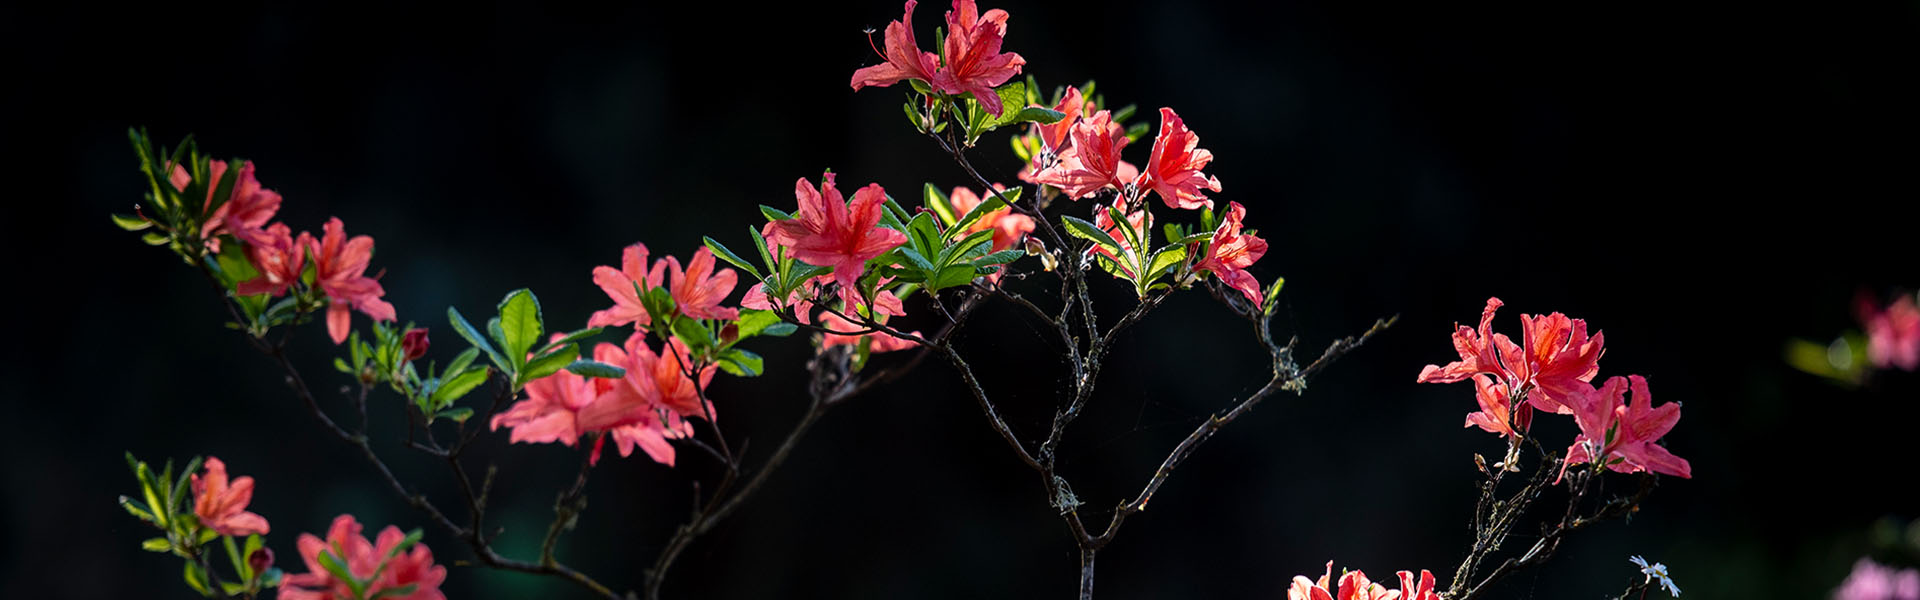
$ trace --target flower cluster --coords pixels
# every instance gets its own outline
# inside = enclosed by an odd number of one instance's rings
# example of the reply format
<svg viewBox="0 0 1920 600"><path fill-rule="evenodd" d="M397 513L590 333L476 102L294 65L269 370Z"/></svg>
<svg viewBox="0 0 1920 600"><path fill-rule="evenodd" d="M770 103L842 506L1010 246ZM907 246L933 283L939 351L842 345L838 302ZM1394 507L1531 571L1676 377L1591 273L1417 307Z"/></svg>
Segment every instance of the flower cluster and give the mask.
<svg viewBox="0 0 1920 600"><path fill-rule="evenodd" d="M1387 590L1380 584L1372 581L1361 571L1344 571L1334 586L1331 577L1333 561L1328 561L1325 573L1316 580L1311 580L1304 576L1295 576L1288 590L1288 600L1440 600L1439 594L1435 591L1436 579L1430 571L1422 569L1417 579L1411 571L1397 571L1400 586L1399 590Z"/></svg>
<svg viewBox="0 0 1920 600"><path fill-rule="evenodd" d="M204 462L205 474L192 474L191 485L194 497L194 512L202 525L224 536L244 536L269 533L269 524L262 516L245 510L251 499L255 480L249 476L241 476L230 480L224 462L216 457L210 457Z"/></svg>
<svg viewBox="0 0 1920 600"><path fill-rule="evenodd" d="M1025 61L1019 54L999 52L1006 30L1008 15L1003 9L992 9L981 15L973 0L954 0L952 9L946 13L945 43L941 55L920 50L912 28L912 13L917 0L905 2L904 17L887 25L884 36L885 53L876 50L886 62L857 70L852 76L851 87L856 91L866 86L885 87L904 80L917 81L941 93L954 95L969 94L991 114L999 117L1005 109L994 89L1020 73Z"/></svg>
<svg viewBox="0 0 1920 600"><path fill-rule="evenodd" d="M1920 368L1920 308L1912 294L1903 294L1883 308L1868 295L1862 294L1856 299L1856 313L1864 328L1867 338L1866 351L1868 359L1876 369L1895 368L1910 372Z"/></svg>
<svg viewBox="0 0 1920 600"><path fill-rule="evenodd" d="M352 515L342 514L334 519L324 539L304 533L298 538L297 547L308 573L285 575L278 597L283 600L345 600L361 598L383 598L395 600L446 600L438 587L446 578L446 567L434 564L431 550L418 542L421 533L406 534L391 525L381 531L375 542L369 542L362 533L363 527Z"/></svg>
<svg viewBox="0 0 1920 600"><path fill-rule="evenodd" d="M1899 569L1878 563L1871 559L1862 557L1856 562L1852 571L1832 595L1833 600L1920 600L1920 569Z"/></svg>
<svg viewBox="0 0 1920 600"><path fill-rule="evenodd" d="M1596 332L1589 338L1586 321L1555 313L1547 315L1522 315L1523 337L1520 345L1504 334L1492 333L1491 324L1496 310L1504 304L1497 298L1488 298L1477 329L1458 325L1452 340L1460 359L1444 366L1426 365L1416 380L1422 383L1452 383L1472 378L1481 410L1468 415L1464 424L1505 436L1520 437L1527 431L1533 409L1573 416L1581 432L1570 447L1563 466L1602 459L1608 468L1622 472L1649 471L1690 478L1690 465L1655 442L1671 430L1681 415L1678 402L1654 407L1646 380L1638 375L1608 378L1598 389L1590 383L1598 373L1598 362L1604 351L1604 335ZM1630 387L1632 403L1625 401Z"/></svg>

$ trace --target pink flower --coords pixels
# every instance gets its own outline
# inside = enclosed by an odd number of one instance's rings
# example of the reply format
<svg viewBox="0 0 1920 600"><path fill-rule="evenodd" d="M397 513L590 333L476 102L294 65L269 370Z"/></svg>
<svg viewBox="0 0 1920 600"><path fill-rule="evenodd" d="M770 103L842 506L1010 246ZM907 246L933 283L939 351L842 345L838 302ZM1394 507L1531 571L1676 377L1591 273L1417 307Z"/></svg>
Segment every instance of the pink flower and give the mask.
<svg viewBox="0 0 1920 600"><path fill-rule="evenodd" d="M271 190L264 190L254 175L254 163L245 160L231 190L229 199L208 216L201 233L211 251L220 252L220 245L216 236L223 232L231 234L248 245L266 242L267 233L262 229L272 218L282 202L281 195ZM229 167L227 161L210 161L210 180L208 184L208 196L202 207L211 206L219 184ZM177 165L170 178L177 190L184 190L191 181L191 176L183 166Z"/></svg>
<svg viewBox="0 0 1920 600"><path fill-rule="evenodd" d="M1203 207L1212 208L1214 203L1201 193L1202 189L1219 193L1221 187L1218 179L1200 172L1214 159L1208 150L1197 148L1198 138L1172 109L1163 107L1160 111L1162 119L1160 130L1155 140L1141 187L1150 188L1171 208L1194 209Z"/></svg>
<svg viewBox="0 0 1920 600"><path fill-rule="evenodd" d="M1108 187L1124 190L1139 177L1139 169L1121 160L1121 151L1129 142L1122 128L1112 121L1109 111L1103 110L1074 124L1071 133L1073 147L1060 157L1055 165L1036 174L1034 178L1036 182L1055 186L1072 199L1090 196Z"/></svg>
<svg viewBox="0 0 1920 600"><path fill-rule="evenodd" d="M373 252L374 242L371 237L363 235L348 239L343 230L342 221L336 217L329 220L324 229L324 236L316 243L309 238L309 249L313 254L317 277L316 282L330 299L327 320L329 335L337 345L346 340L350 326L349 306L379 321L391 321L396 318L393 306L380 298L385 292L377 280L363 275Z"/></svg>
<svg viewBox="0 0 1920 600"><path fill-rule="evenodd" d="M1569 448L1562 473L1567 465L1587 463L1597 456L1604 460L1619 458L1623 462L1609 465L1610 469L1620 472L1648 471L1690 478L1690 464L1654 442L1671 430L1680 418L1680 405L1674 402L1654 408L1647 383L1640 375L1610 377L1599 391L1590 389L1575 402L1574 417L1582 432ZM1633 399L1630 404L1623 402L1630 381Z"/></svg>
<svg viewBox="0 0 1920 600"><path fill-rule="evenodd" d="M1505 335L1491 333L1490 326L1495 310L1504 304L1497 298L1489 298L1477 330L1458 325L1453 337L1454 346L1461 359L1445 366L1426 365L1416 380L1422 383L1447 383L1465 380L1477 372L1496 376L1517 393L1527 391L1529 401L1538 409L1568 414L1575 411L1571 404L1592 387L1588 384L1598 372L1597 362L1603 354L1604 336L1598 333L1589 338L1585 321L1556 313L1548 315L1522 315L1524 346L1517 346Z"/></svg>
<svg viewBox="0 0 1920 600"><path fill-rule="evenodd" d="M737 275L733 270L724 268L715 273L715 257L709 249L704 246L696 250L684 273L676 258L670 256L666 259L671 277L670 292L681 314L691 318L738 320L738 309L722 308L719 305L737 284Z"/></svg>
<svg viewBox="0 0 1920 600"><path fill-rule="evenodd" d="M1194 265L1194 272L1211 272L1223 282L1240 291L1257 307L1264 299L1258 282L1246 269L1263 257L1269 244L1259 237L1241 234L1245 208L1237 202L1230 202L1227 215L1216 229L1208 247L1208 255Z"/></svg>
<svg viewBox="0 0 1920 600"><path fill-rule="evenodd" d="M1063 118L1053 124L1046 124L1035 122L1030 124L1030 135L1037 137L1042 146L1042 151L1033 157L1031 162L1018 175L1019 179L1031 183L1042 183L1036 180L1037 173L1054 166L1070 147L1072 128L1079 119L1084 104L1081 93L1077 87L1068 87L1061 101L1052 108L1064 114Z"/></svg>
<svg viewBox="0 0 1920 600"><path fill-rule="evenodd" d="M1532 414L1531 404L1521 404L1516 412L1511 405L1510 386L1483 373L1477 373L1471 377L1476 387L1476 397L1482 411L1468 414L1463 427L1477 426L1488 432L1517 438L1529 428Z"/></svg>
<svg viewBox="0 0 1920 600"><path fill-rule="evenodd" d="M820 349L824 350L836 345L856 345L863 339L870 340L869 350L872 354L913 348L917 345L915 342L893 336L884 332L871 332L858 335L842 335L830 333L823 333ZM866 328L842 318L838 315L829 312L821 315L818 325L829 330L847 332L864 330ZM908 332L917 336L919 331Z"/></svg>
<svg viewBox="0 0 1920 600"><path fill-rule="evenodd" d="M382 598L397 600L446 600L438 587L445 580L446 568L433 564L431 552L426 545L417 543L407 550L398 549L407 536L396 527L390 525L380 533L376 542L370 543L362 534L362 526L350 515L342 514L333 521L325 540L304 532L297 540L297 547L309 573L285 575L278 593L281 600L347 600L356 597L348 582L335 579L321 564L319 557L322 552L330 552L342 562L351 576L368 583L362 597L372 597L387 592ZM394 593L410 586L412 591L405 594Z"/></svg>
<svg viewBox="0 0 1920 600"><path fill-rule="evenodd" d="M986 112L997 117L1001 115L1004 109L998 95L993 89L1021 72L1025 61L1019 54L1000 52L1006 29L1007 13L999 8L980 14L973 0L954 0L952 9L946 13L947 29L944 64L934 75L933 87L949 94L971 93Z"/></svg>
<svg viewBox="0 0 1920 600"><path fill-rule="evenodd" d="M194 511L202 525L224 536L244 536L269 533L269 524L262 516L244 510L250 502L255 480L249 476L236 477L230 481L224 464L219 458L209 457L205 462L205 475L197 474L192 475L190 484L194 497Z"/></svg>
<svg viewBox="0 0 1920 600"><path fill-rule="evenodd" d="M594 313L589 319L588 327L608 327L636 323L641 326L650 325L650 318L639 298L635 283L641 283L640 287L649 289L663 285L667 264L664 260L656 262L648 269L648 251L644 244L637 243L623 249L621 268L617 270L607 266L596 266L593 271L593 281L615 302L614 306Z"/></svg>
<svg viewBox="0 0 1920 600"><path fill-rule="evenodd" d="M607 434L596 440L588 461L596 465L606 436L614 438L623 456L628 456L637 445L657 462L673 466L674 450L666 440L691 435L690 426L675 417L672 424L650 410L656 408L622 379L588 378L563 370L526 384L529 398L492 417L490 428L497 431L501 426L511 427L510 443L560 443L572 447L579 437L593 431ZM627 367L629 356L616 345L603 343L595 348L595 361ZM636 332L635 338L643 339L645 334Z"/></svg>
<svg viewBox="0 0 1920 600"><path fill-rule="evenodd" d="M1441 600L1441 596L1435 591L1436 580L1433 574L1428 570L1422 569L1417 584L1411 571L1398 571L1397 575L1401 583L1398 593L1400 600Z"/></svg>
<svg viewBox="0 0 1920 600"><path fill-rule="evenodd" d="M1920 600L1920 570L1910 568L1897 570L1893 567L1882 565L1864 556L1856 562L1853 570L1832 595L1833 600Z"/></svg>
<svg viewBox="0 0 1920 600"><path fill-rule="evenodd" d="M1399 597L1399 592L1389 591L1379 584L1371 581L1360 571L1347 571L1338 580L1337 591L1328 587L1331 574L1332 560L1327 563L1327 572L1316 581L1310 580L1303 576L1294 577L1288 591L1288 600L1393 600Z"/></svg>
<svg viewBox="0 0 1920 600"><path fill-rule="evenodd" d="M677 338L672 338L657 355L642 334L637 333L626 341L624 348L627 360L620 365L626 368L625 382L629 384L641 403L663 407L680 417L695 417L708 418L712 417L712 406L702 401L701 391L708 385L717 369L717 365L706 365L699 373L698 386L688 375L687 361L691 361L691 350Z"/></svg>
<svg viewBox="0 0 1920 600"><path fill-rule="evenodd" d="M913 8L918 4L915 0L907 0L902 20L890 22L885 31L885 63L855 70L850 85L855 92L865 86L886 87L903 80L914 79L931 83L940 60L935 53L921 51L917 45L911 24Z"/></svg>
<svg viewBox="0 0 1920 600"><path fill-rule="evenodd" d="M802 286L791 291L786 298L782 301L781 306L792 309L797 320L801 323L811 323L812 304L805 293L807 286ZM775 306L768 296L766 287L763 283L752 286L743 296L741 303L743 307L761 310L774 310Z"/></svg>
<svg viewBox="0 0 1920 600"><path fill-rule="evenodd" d="M1035 230L1036 222L1029 216L1013 213L1012 207L1002 207L984 215L966 230L954 233L955 240L979 231L993 230L991 250L995 252L1011 249L1026 235ZM983 198L965 187L956 187L948 197L956 217L962 216L970 212L982 202Z"/></svg>
<svg viewBox="0 0 1920 600"><path fill-rule="evenodd" d="M905 233L877 226L886 194L879 184L870 184L856 192L850 205L835 187L834 173L827 173L817 191L803 178L797 180L795 189L799 207L793 218L770 223L765 232L770 242L790 249L796 259L815 265L832 267L834 279L844 288L854 288L866 262L906 242Z"/></svg>
<svg viewBox="0 0 1920 600"><path fill-rule="evenodd" d="M253 279L237 283L235 293L242 295L250 295L266 293L276 297L286 294L289 287L300 278L305 262L306 251L313 243L312 235L302 231L297 238L291 237L289 228L284 223L274 223L265 229L260 240L247 246L246 251L252 265L259 274Z"/></svg>
<svg viewBox="0 0 1920 600"><path fill-rule="evenodd" d="M1920 306L1916 306L1915 299L1913 295L1903 295L1883 310L1876 310L1874 300L1862 294L1857 301L1857 312L1868 336L1867 355L1876 368L1884 369L1895 367L1905 371L1913 371L1920 366Z"/></svg>
<svg viewBox="0 0 1920 600"><path fill-rule="evenodd" d="M1325 573L1317 580L1310 580L1303 576L1295 575L1288 590L1288 600L1334 600L1329 588L1331 569L1334 561L1328 561Z"/></svg>

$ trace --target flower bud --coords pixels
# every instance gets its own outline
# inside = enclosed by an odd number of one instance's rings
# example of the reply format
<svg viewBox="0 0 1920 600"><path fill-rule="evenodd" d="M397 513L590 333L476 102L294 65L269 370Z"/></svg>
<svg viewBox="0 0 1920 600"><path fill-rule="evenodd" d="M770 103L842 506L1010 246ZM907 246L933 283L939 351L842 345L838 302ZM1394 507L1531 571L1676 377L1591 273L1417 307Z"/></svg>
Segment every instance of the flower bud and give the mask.
<svg viewBox="0 0 1920 600"><path fill-rule="evenodd" d="M410 361L417 360L424 356L430 346L427 328L422 328L409 329L403 334L402 347L406 360Z"/></svg>
<svg viewBox="0 0 1920 600"><path fill-rule="evenodd" d="M257 549L248 556L248 564L252 571L257 574L263 573L268 569L272 567L274 560L274 555L271 549L263 546Z"/></svg>

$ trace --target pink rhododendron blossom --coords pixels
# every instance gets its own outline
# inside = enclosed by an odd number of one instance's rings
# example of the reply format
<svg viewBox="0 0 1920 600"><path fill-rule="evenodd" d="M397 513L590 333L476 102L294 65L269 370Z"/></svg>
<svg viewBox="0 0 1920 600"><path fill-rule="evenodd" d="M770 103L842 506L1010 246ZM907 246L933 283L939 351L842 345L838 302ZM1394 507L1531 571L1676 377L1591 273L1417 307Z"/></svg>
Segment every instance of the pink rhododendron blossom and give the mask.
<svg viewBox="0 0 1920 600"><path fill-rule="evenodd" d="M1129 142L1122 127L1112 122L1110 112L1103 110L1076 123L1071 130L1072 147L1070 152L1061 156L1055 165L1036 174L1034 178L1037 182L1058 187L1070 198L1077 199L1090 196L1108 187L1123 190L1140 176L1138 168L1121 160L1121 151Z"/></svg>
<svg viewBox="0 0 1920 600"><path fill-rule="evenodd" d="M1169 208L1193 209L1213 207L1213 202L1200 191L1221 192L1221 185L1216 178L1201 172L1213 158L1209 150L1197 148L1198 138L1172 109L1164 107L1160 111L1162 119L1160 130L1154 142L1150 159L1144 172L1141 187L1150 189L1159 195Z"/></svg>
<svg viewBox="0 0 1920 600"><path fill-rule="evenodd" d="M1914 295L1902 295L1883 310L1876 307L1876 303L1868 296L1862 295L1857 301L1857 312L1868 337L1867 354L1869 359L1876 368L1884 369L1896 367L1905 371L1913 371L1920 367L1920 306L1916 306Z"/></svg>
<svg viewBox="0 0 1920 600"><path fill-rule="evenodd" d="M812 304L809 295L805 294L808 286L802 286L791 291L780 305L792 309L795 317L800 323L807 324L811 323ZM741 303L743 307L761 310L775 310L775 306L768 296L765 284L755 284L743 296Z"/></svg>
<svg viewBox="0 0 1920 600"><path fill-rule="evenodd" d="M1394 600L1400 597L1400 592L1386 590L1383 586L1368 579L1362 571L1347 571L1338 579L1337 586L1330 586L1332 560L1327 563L1327 571L1317 580L1310 580L1303 576L1294 576L1288 591L1288 600Z"/></svg>
<svg viewBox="0 0 1920 600"><path fill-rule="evenodd" d="M1588 336L1586 322L1557 313L1546 315L1522 315L1524 346L1516 345L1505 334L1491 334L1490 326L1495 310L1504 304L1497 298L1489 298L1477 330L1458 325L1452 341L1461 360L1442 366L1426 365L1416 380L1422 383L1448 383L1464 380L1478 372L1498 377L1517 393L1526 391L1529 402L1539 409L1564 414L1574 413L1573 403L1591 387L1589 383L1598 371L1597 362L1604 353L1604 334Z"/></svg>
<svg viewBox="0 0 1920 600"><path fill-rule="evenodd" d="M1580 464L1595 460L1621 459L1620 463L1607 465L1610 469L1620 472L1648 471L1690 478L1689 462L1674 455L1656 442L1674 427L1680 417L1680 405L1673 402L1654 408L1646 380L1637 374L1627 377L1610 377L1599 390L1590 390L1575 402L1574 417L1582 432L1568 450L1564 465ZM1631 404L1623 401L1630 384L1632 393Z"/></svg>
<svg viewBox="0 0 1920 600"><path fill-rule="evenodd" d="M380 298L385 293L382 287L375 279L363 275L373 252L374 242L371 237L363 235L347 239L341 219L331 218L324 227L324 236L317 242L310 242L308 250L312 253L317 276L316 284L329 296L330 303L327 315L328 332L336 345L346 340L350 327L349 306L379 321L391 321L396 318L393 306Z"/></svg>
<svg viewBox="0 0 1920 600"><path fill-rule="evenodd" d="M648 251L644 244L636 243L623 249L621 267L598 266L593 269L593 280L615 303L613 307L596 312L589 318L588 327L608 327L636 323L641 326L650 325L650 318L639 298L636 286L647 289L661 286L665 280L667 261L657 261L648 269Z"/></svg>
<svg viewBox="0 0 1920 600"><path fill-rule="evenodd" d="M862 339L870 340L869 350L872 354L913 348L917 345L915 342L893 336L884 332L871 332L857 335L843 335L823 332L820 349L824 350L833 346L858 344ZM846 320L835 314L828 312L821 315L818 325L829 330L846 332L861 331L867 328ZM921 335L917 330L909 333L916 336Z"/></svg>
<svg viewBox="0 0 1920 600"><path fill-rule="evenodd" d="M1055 165L1071 147L1071 134L1074 124L1078 121L1084 104L1080 90L1069 86L1060 101L1052 109L1063 113L1063 118L1051 124L1035 122L1030 124L1029 135L1039 140L1042 150L1033 156L1031 162L1022 169L1018 175L1019 179L1031 183L1042 183L1035 178L1038 173Z"/></svg>
<svg viewBox="0 0 1920 600"><path fill-rule="evenodd" d="M234 477L230 482L224 461L210 456L205 463L205 474L192 474L190 483L194 499L194 512L202 525L224 536L244 536L269 533L269 524L262 516L244 510L250 502L255 480L249 476Z"/></svg>
<svg viewBox="0 0 1920 600"><path fill-rule="evenodd" d="M246 251L252 265L258 274L255 278L237 283L235 291L239 295L269 294L275 297L285 295L289 287L300 278L308 248L313 244L312 235L302 231L297 238L290 235L290 229L283 223L275 223L265 228L261 239L247 246Z"/></svg>
<svg viewBox="0 0 1920 600"><path fill-rule="evenodd" d="M1288 600L1334 600L1329 588L1331 572L1333 561L1328 561L1325 572L1317 581L1298 575L1293 578L1288 590Z"/></svg>
<svg viewBox="0 0 1920 600"><path fill-rule="evenodd" d="M1435 591L1436 583L1436 578L1429 570L1423 569L1420 573L1417 583L1411 571L1398 571L1397 575L1401 583L1400 588L1397 592L1400 600L1441 600L1441 596Z"/></svg>
<svg viewBox="0 0 1920 600"><path fill-rule="evenodd" d="M1476 398L1482 410L1467 415L1464 427L1477 426L1488 432L1517 438L1529 428L1532 415L1531 404L1522 403L1515 409L1510 401L1510 391L1507 384L1483 373L1479 373L1472 376L1476 391Z"/></svg>
<svg viewBox="0 0 1920 600"><path fill-rule="evenodd" d="M1852 571L1832 596L1833 600L1920 600L1920 571L1912 568L1898 569L1877 563L1871 559L1863 557L1856 562Z"/></svg>
<svg viewBox="0 0 1920 600"><path fill-rule="evenodd" d="M221 247L216 235L227 233L248 244L265 243L267 233L262 229L274 216L283 200L278 193L263 188L256 178L254 164L250 161L245 161L231 188L229 199L213 212L202 226L201 236L207 240L209 250L218 253ZM229 168L228 162L216 160L209 163L210 177L207 197L202 208L212 205L219 183ZM177 190L184 191L192 178L184 166L176 165L170 179Z"/></svg>
<svg viewBox="0 0 1920 600"><path fill-rule="evenodd" d="M700 391L708 385L717 369L717 365L708 365L700 370L698 385L688 375L691 350L677 338L672 338L657 354L647 342L644 335L637 333L626 341L624 348L626 360L618 364L626 369L625 380L637 395L637 404L661 406L681 417L712 418L712 406L702 401Z"/></svg>
<svg viewBox="0 0 1920 600"><path fill-rule="evenodd" d="M1259 282L1245 270L1262 257L1268 248L1267 242L1256 236L1242 234L1242 223L1245 213L1244 207L1236 202L1230 202L1227 214L1215 231L1208 245L1208 255L1193 266L1194 272L1211 272L1223 282L1239 291L1257 307L1264 301Z"/></svg>
<svg viewBox="0 0 1920 600"><path fill-rule="evenodd" d="M885 51L882 55L888 62L856 70L852 76L851 87L855 92L865 86L886 87L903 80L913 79L931 83L939 64L939 58L935 53L920 51L912 29L912 15L917 0L908 0L905 4L903 19L889 23L885 30Z"/></svg>
<svg viewBox="0 0 1920 600"><path fill-rule="evenodd" d="M595 432L607 434L595 441L588 460L596 465L606 436L614 438L623 456L628 456L638 446L657 462L670 466L674 463L674 450L667 441L691 434L690 426L674 417L671 424L657 413L657 406L622 379L589 378L563 370L530 382L525 387L529 397L492 418L490 426L494 431L503 426L511 428L510 443L560 443L572 447L581 436ZM594 360L624 367L630 364L629 356L619 346L603 343L595 347ZM644 333L635 333L635 339L644 339ZM556 334L553 339L560 339L565 334Z"/></svg>
<svg viewBox="0 0 1920 600"><path fill-rule="evenodd" d="M790 249L792 257L810 264L832 267L834 279L844 288L854 288L866 262L906 242L905 233L878 226L886 194L879 184L871 184L856 191L850 204L845 201L835 185L834 173L827 173L817 191L804 178L797 180L795 191L799 207L793 218L770 223L765 234L769 241Z"/></svg>
<svg viewBox="0 0 1920 600"><path fill-rule="evenodd" d="M955 240L976 232L989 230L993 231L991 250L995 252L1011 249L1026 235L1035 230L1036 223L1030 216L1014 213L1011 207L1003 207L987 213L965 230L953 233ZM956 217L967 214L983 202L983 198L966 187L956 187L948 197ZM1005 189L997 184L995 189Z"/></svg>
<svg viewBox="0 0 1920 600"><path fill-rule="evenodd" d="M710 249L703 247L697 249L684 272L676 258L670 256L666 258L670 275L670 292L681 314L694 319L713 319L736 320L739 315L737 309L723 308L719 305L737 284L737 275L733 270L722 268L716 272L715 267L716 260Z"/></svg>
<svg viewBox="0 0 1920 600"><path fill-rule="evenodd" d="M311 534L302 534L297 541L297 547L309 572L284 576L277 596L283 600L346 600L358 597L376 597L395 600L446 600L439 587L446 577L445 567L434 564L431 552L426 545L417 543L405 551L397 550L406 537L397 527L389 526L379 534L376 542L371 543L362 535L362 526L350 515L342 514L334 520L324 540ZM356 596L349 582L336 579L321 565L319 557L322 552L333 552L355 579L372 579L361 596ZM399 593L410 587L411 592Z"/></svg>
<svg viewBox="0 0 1920 600"><path fill-rule="evenodd" d="M944 64L933 75L933 87L948 94L970 93L986 112L997 117L1003 114L1004 108L998 95L993 89L1020 73L1025 62L1018 53L1000 53L1009 15L1003 9L992 9L983 14L978 11L974 0L954 0L952 9L946 13L947 31L945 42Z"/></svg>

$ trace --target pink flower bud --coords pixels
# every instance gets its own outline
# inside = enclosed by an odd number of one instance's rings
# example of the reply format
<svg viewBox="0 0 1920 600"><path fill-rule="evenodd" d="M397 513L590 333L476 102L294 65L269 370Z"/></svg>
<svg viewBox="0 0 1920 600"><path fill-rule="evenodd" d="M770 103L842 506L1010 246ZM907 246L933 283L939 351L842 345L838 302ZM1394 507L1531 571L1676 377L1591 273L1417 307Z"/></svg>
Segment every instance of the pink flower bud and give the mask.
<svg viewBox="0 0 1920 600"><path fill-rule="evenodd" d="M417 360L425 355L430 346L427 328L415 328L404 331L402 343L405 358L410 361Z"/></svg>

